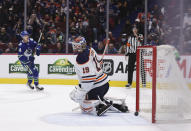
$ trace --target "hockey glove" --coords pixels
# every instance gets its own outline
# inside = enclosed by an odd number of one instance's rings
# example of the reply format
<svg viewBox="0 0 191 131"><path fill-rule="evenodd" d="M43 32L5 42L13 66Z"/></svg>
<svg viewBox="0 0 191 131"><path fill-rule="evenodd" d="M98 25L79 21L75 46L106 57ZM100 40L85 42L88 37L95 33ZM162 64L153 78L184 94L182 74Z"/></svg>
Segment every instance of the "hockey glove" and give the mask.
<svg viewBox="0 0 191 131"><path fill-rule="evenodd" d="M39 45L37 45L36 50L36 55L39 56L41 52L41 46Z"/></svg>
<svg viewBox="0 0 191 131"><path fill-rule="evenodd" d="M87 92L78 86L76 86L74 90L70 93L70 97L74 102L78 103L82 103L85 99L86 94Z"/></svg>
<svg viewBox="0 0 191 131"><path fill-rule="evenodd" d="M177 52L175 52L175 57L176 61L179 61L180 59L180 54Z"/></svg>

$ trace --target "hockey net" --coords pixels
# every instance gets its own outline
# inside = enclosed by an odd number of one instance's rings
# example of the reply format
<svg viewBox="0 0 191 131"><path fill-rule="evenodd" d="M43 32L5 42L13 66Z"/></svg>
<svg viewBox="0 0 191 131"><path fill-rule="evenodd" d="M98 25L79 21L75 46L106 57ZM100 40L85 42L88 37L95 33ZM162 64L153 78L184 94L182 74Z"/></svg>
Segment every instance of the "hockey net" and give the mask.
<svg viewBox="0 0 191 131"><path fill-rule="evenodd" d="M140 114L139 115L148 119L151 119L153 124L157 121L165 121L191 120L191 92L183 78L182 74L179 68L174 54L176 50L174 47L167 45L162 46L151 46L139 47L137 50L137 54L136 77L136 115Z"/></svg>

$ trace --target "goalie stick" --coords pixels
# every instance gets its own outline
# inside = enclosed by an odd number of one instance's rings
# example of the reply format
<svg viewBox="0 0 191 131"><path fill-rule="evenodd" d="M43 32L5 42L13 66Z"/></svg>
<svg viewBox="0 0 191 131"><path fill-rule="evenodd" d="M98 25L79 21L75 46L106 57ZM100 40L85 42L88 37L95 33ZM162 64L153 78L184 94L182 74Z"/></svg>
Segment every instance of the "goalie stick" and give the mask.
<svg viewBox="0 0 191 131"><path fill-rule="evenodd" d="M107 49L108 47L108 45L110 41L110 39L108 39L106 43L106 45L104 51L102 55L101 59L102 61L104 57Z"/></svg>

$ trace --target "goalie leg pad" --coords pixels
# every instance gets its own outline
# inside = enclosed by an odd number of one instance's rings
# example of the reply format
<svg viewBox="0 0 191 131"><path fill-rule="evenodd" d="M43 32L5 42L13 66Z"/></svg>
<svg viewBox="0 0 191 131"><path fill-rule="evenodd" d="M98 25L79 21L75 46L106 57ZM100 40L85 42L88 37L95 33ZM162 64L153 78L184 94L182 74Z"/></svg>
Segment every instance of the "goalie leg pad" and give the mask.
<svg viewBox="0 0 191 131"><path fill-rule="evenodd" d="M99 100L84 100L81 104L80 102L80 107L83 113L89 113L95 115L96 115L97 111L96 113L96 107L100 104Z"/></svg>
<svg viewBox="0 0 191 131"><path fill-rule="evenodd" d="M99 100L85 100L84 102L80 104L80 107L82 111L82 113L86 113L95 115L100 116L101 116L107 112L112 106L112 104L110 103L103 103Z"/></svg>

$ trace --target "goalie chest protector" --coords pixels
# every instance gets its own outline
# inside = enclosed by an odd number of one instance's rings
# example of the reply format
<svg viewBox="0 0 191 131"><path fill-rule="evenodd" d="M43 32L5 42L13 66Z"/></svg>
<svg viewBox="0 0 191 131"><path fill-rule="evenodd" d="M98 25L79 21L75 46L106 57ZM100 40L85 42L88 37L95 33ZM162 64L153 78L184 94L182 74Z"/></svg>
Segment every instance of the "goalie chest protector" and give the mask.
<svg viewBox="0 0 191 131"><path fill-rule="evenodd" d="M77 74L79 78L80 83L91 83L93 82L94 87L98 87L103 85L109 81L107 74L103 73L102 66L102 61L93 48L87 48L81 53L79 53L76 59L76 63L77 63L75 66Z"/></svg>

